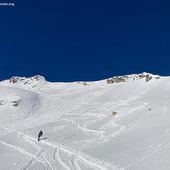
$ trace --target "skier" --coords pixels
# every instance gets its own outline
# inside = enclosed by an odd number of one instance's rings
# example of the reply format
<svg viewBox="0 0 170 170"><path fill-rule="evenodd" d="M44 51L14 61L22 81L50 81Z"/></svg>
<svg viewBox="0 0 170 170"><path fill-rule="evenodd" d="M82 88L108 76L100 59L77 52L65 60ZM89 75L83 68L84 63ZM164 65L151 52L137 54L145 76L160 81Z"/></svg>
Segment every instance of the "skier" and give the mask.
<svg viewBox="0 0 170 170"><path fill-rule="evenodd" d="M40 141L40 137L43 135L43 131L40 130L40 131L38 135L38 141Z"/></svg>

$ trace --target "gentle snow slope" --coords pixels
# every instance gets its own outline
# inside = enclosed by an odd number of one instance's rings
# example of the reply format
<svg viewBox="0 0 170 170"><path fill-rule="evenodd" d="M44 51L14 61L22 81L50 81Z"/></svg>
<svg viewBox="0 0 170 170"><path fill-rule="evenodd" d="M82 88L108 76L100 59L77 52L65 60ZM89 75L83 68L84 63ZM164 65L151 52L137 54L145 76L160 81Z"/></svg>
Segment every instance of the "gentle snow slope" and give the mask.
<svg viewBox="0 0 170 170"><path fill-rule="evenodd" d="M43 169L60 170L120 170L167 170L170 166L170 105L170 77L160 77L145 73L138 75L123 76L96 82L53 83L47 82L42 76L37 76L30 78L25 78L15 77L7 81L0 82L0 170L16 170L20 169L25 170L39 170ZM44 134L40 142L36 141L39 130L43 130Z"/></svg>

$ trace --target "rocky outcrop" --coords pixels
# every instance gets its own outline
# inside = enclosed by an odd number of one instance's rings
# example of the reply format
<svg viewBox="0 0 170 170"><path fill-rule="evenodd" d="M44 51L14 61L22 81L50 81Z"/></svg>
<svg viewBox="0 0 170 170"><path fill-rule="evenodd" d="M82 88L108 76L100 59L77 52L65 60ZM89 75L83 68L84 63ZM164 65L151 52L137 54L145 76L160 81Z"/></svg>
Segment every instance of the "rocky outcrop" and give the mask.
<svg viewBox="0 0 170 170"><path fill-rule="evenodd" d="M9 79L10 84L11 83L15 83L19 82L20 83L29 84L33 82L34 81L45 81L45 78L43 76L37 75L36 76L25 78L27 77L23 77L15 76Z"/></svg>
<svg viewBox="0 0 170 170"><path fill-rule="evenodd" d="M111 84L115 83L126 82L128 80L128 76L117 76L115 77L114 77L107 79L107 84Z"/></svg>
<svg viewBox="0 0 170 170"><path fill-rule="evenodd" d="M156 76L149 73L140 73L142 74L137 74L125 76L117 76L110 78L106 80L107 82L107 84L119 83L126 82L134 81L143 79L147 82L148 82L153 79L160 79L160 76Z"/></svg>
<svg viewBox="0 0 170 170"><path fill-rule="evenodd" d="M20 100L16 101L13 101L11 102L12 106L16 107L20 105L19 104Z"/></svg>
<svg viewBox="0 0 170 170"><path fill-rule="evenodd" d="M46 81L44 77L39 75L36 75L36 76L25 78L27 77L23 77L15 76L9 79L9 83L15 85L17 84L18 85L28 88L33 88L39 86L37 85L41 85L45 83Z"/></svg>
<svg viewBox="0 0 170 170"><path fill-rule="evenodd" d="M77 84L79 84L83 86L89 86L88 82L77 82Z"/></svg>

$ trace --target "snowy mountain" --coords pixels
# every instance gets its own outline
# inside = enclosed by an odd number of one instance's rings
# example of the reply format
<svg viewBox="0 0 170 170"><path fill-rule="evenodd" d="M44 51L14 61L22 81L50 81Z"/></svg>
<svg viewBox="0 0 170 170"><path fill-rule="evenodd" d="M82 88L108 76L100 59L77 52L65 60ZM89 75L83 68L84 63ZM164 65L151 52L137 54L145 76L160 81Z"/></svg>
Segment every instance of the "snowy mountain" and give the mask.
<svg viewBox="0 0 170 170"><path fill-rule="evenodd" d="M25 170L39 170L43 169L54 170L168 170L170 166L170 105L170 77L164 77L147 73L137 74L122 76L118 76L99 81L89 82L55 83L46 81L44 77L40 76L28 77L12 77L11 79L0 82L0 170L16 170L20 169ZM44 132L39 143L37 137L40 130Z"/></svg>

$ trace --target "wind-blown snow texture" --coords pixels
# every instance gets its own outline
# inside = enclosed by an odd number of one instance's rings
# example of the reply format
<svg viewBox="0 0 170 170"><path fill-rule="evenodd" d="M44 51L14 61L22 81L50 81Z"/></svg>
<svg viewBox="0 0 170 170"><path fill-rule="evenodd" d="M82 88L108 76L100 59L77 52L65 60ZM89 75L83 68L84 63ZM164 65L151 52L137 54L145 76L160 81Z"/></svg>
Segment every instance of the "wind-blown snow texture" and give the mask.
<svg viewBox="0 0 170 170"><path fill-rule="evenodd" d="M146 73L115 77L100 81L93 82L55 83L47 82L42 76L35 76L30 78L16 77L0 82L0 170L39 170L43 169L54 170L167 170L170 166L170 96L170 77L162 77ZM37 136L40 130L44 132L43 139L38 143Z"/></svg>

